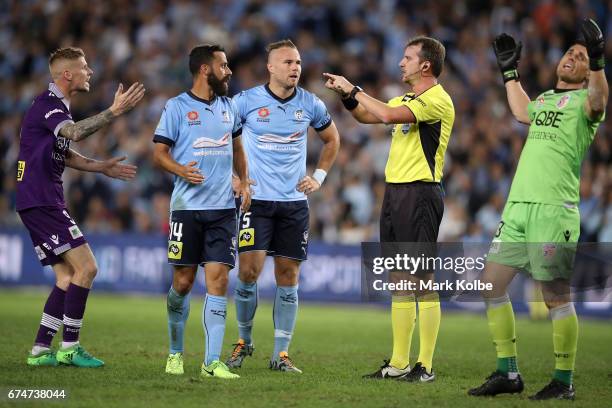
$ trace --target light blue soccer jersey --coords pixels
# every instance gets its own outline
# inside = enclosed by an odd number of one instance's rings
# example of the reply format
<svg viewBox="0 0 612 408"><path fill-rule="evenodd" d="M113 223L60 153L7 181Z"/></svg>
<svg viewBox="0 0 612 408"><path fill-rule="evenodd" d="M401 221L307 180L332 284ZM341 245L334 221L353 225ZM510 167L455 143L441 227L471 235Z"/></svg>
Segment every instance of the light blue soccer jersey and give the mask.
<svg viewBox="0 0 612 408"><path fill-rule="evenodd" d="M267 85L261 85L241 92L234 97L243 126L243 145L248 158L249 168L249 178L255 181L252 198L270 201L290 201L305 200L307 195L296 190L298 182L306 175L307 131L310 126L321 132L333 122L323 102L315 95L298 87L292 96L282 99L273 94Z"/></svg>
<svg viewBox="0 0 612 408"><path fill-rule="evenodd" d="M190 184L181 177L175 176L173 193L171 199L171 210L200 210L236 208L231 183L233 160L233 138L240 136L242 126L234 103L229 97L217 96L210 102L197 97L189 91L168 100L155 131L154 142L171 145L171 154L175 161L183 165L195 160L205 179L201 185Z"/></svg>

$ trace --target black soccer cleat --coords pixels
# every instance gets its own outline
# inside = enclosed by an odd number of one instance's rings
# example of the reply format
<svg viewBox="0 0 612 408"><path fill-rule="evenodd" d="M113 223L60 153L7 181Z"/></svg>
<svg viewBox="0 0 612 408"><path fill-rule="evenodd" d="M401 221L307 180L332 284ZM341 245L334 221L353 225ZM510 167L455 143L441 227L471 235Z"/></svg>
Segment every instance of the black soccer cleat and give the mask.
<svg viewBox="0 0 612 408"><path fill-rule="evenodd" d="M522 392L524 388L524 384L519 374L515 379L511 379L505 374L499 371L495 371L489 376L483 384L478 387L469 390L467 395L478 396L493 396L505 393L513 394Z"/></svg>
<svg viewBox="0 0 612 408"><path fill-rule="evenodd" d="M398 379L406 375L411 371L409 365L402 369L399 369L390 365L390 360L384 360L384 364L375 372L370 374L363 375L362 378L367 379Z"/></svg>
<svg viewBox="0 0 612 408"><path fill-rule="evenodd" d="M416 382L433 382L435 379L435 374L433 369L428 373L426 369L421 362L417 362L409 373L402 377L398 379L399 381Z"/></svg>
<svg viewBox="0 0 612 408"><path fill-rule="evenodd" d="M552 379L552 381L538 392L528 398L531 400L548 400L552 399L569 400L575 400L575 389L572 385L568 385L556 379Z"/></svg>

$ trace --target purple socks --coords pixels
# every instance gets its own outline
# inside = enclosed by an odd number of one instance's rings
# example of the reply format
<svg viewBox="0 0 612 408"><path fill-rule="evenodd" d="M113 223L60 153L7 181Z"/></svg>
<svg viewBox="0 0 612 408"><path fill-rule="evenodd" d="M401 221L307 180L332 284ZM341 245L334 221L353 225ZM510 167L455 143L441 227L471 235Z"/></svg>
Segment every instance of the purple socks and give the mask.
<svg viewBox="0 0 612 408"><path fill-rule="evenodd" d="M79 334L85 310L87 298L90 290L86 288L75 285L71 283L66 291L65 300L65 304L63 314L63 323L64 327L63 332L63 343L74 343L79 341Z"/></svg>
<svg viewBox="0 0 612 408"><path fill-rule="evenodd" d="M40 325L34 344L42 347L50 347L53 338L62 324L66 292L58 287L54 286L45 304Z"/></svg>

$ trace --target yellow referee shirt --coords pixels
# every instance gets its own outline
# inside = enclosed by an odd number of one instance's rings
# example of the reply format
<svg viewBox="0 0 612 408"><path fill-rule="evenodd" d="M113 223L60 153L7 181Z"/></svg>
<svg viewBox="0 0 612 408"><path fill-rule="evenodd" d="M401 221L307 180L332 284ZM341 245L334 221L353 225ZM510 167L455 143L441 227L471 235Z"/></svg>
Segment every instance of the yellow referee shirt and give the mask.
<svg viewBox="0 0 612 408"><path fill-rule="evenodd" d="M417 181L434 182L441 182L444 161L444 157L448 144L455 116L454 107L450 97L440 84L437 84L417 96L413 92L391 99L387 104L392 107L406 106L411 110L416 119L416 123L395 125L392 132L392 141L385 171L386 181L390 183L405 183Z"/></svg>

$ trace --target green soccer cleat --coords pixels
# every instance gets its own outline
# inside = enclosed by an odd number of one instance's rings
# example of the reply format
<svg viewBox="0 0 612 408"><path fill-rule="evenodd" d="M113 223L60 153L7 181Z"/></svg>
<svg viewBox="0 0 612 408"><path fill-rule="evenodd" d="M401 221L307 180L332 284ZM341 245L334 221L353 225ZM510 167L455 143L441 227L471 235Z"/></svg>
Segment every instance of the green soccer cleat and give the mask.
<svg viewBox="0 0 612 408"><path fill-rule="evenodd" d="M184 374L183 361L183 353L179 352L173 354L169 354L167 361L165 372L168 374L176 375L180 375Z"/></svg>
<svg viewBox="0 0 612 408"><path fill-rule="evenodd" d="M27 359L27 364L31 366L58 366L58 361L56 357L56 353L50 349L41 352L36 355L30 354Z"/></svg>
<svg viewBox="0 0 612 408"><path fill-rule="evenodd" d="M79 343L66 349L59 349L56 355L58 363L64 365L70 365L85 368L96 368L104 366L104 362L94 357L85 350Z"/></svg>
<svg viewBox="0 0 612 408"><path fill-rule="evenodd" d="M229 371L229 368L222 362L218 360L214 360L211 364L207 366L203 364L201 370L201 376L205 378L210 378L231 379L235 379L240 378L240 376Z"/></svg>

